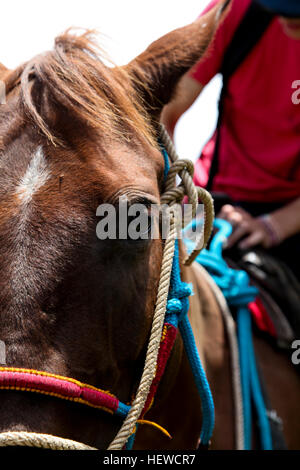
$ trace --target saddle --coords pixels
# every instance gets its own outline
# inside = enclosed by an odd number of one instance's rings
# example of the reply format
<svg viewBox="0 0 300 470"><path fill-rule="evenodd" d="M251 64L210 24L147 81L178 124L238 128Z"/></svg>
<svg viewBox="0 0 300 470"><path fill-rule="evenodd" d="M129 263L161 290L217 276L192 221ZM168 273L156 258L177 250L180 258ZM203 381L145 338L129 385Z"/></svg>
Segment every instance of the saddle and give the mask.
<svg viewBox="0 0 300 470"><path fill-rule="evenodd" d="M275 339L277 346L283 349L290 349L293 340L300 337L300 284L291 271L284 263L263 250L259 248L252 249L248 251L242 251L237 248L224 251L224 257L229 265L233 268L243 270L247 272L253 285L258 288L259 294L255 304L251 304L250 308L257 327L266 332Z"/></svg>

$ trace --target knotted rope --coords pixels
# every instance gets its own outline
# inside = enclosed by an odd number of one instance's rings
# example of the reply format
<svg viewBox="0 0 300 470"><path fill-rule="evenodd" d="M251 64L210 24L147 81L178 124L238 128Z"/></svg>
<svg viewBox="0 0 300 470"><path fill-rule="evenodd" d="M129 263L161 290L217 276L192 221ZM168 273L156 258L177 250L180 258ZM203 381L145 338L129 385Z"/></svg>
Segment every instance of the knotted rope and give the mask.
<svg viewBox="0 0 300 470"><path fill-rule="evenodd" d="M177 216L180 204L186 195L192 207L192 213L196 214L199 197L204 205L204 217L203 232L197 241L194 249L184 262L189 266L202 249L207 244L212 230L214 215L213 202L211 196L203 188L196 188L193 182L193 164L187 160L179 160L172 142L162 125L160 131L160 139L171 160L172 164L166 175L166 190L161 198L161 203L170 205L170 228L164 246L160 278L158 288L156 304L146 356L144 368L135 398L121 428L108 448L110 450L122 450L133 432L144 408L157 367L157 361L167 304L174 255L175 243L177 236ZM61 449L71 448L78 449L93 449L83 444L53 436L33 433L14 432L0 434L0 446L11 445L27 445L37 447ZM176 187L176 180L177 174L181 179L181 183Z"/></svg>
<svg viewBox="0 0 300 470"><path fill-rule="evenodd" d="M161 202L171 206L177 202L182 202L186 194L188 201L192 206L192 217L195 217L199 199L204 204L204 212L203 231L196 242L195 246L184 261L184 264L188 266L194 261L202 249L205 248L209 240L212 230L214 218L214 211L213 200L209 192L200 187L196 187L193 181L194 167L193 163L189 160L179 158L172 141L164 126L161 123L159 137L172 163L167 176L165 191L161 198ZM181 183L176 187L176 178L177 174L181 179Z"/></svg>
<svg viewBox="0 0 300 470"><path fill-rule="evenodd" d="M138 420L143 410L155 374L162 330L164 322L168 297L173 262L175 243L177 233L176 228L176 214L178 209L178 205L186 195L190 204L192 204L194 214L196 214L198 202L198 193L192 179L193 173L193 164L189 161L179 159L172 142L164 127L161 124L160 131L160 139L168 155L173 163L166 174L165 191L161 198L161 203L170 205L170 229L165 244L162 263L161 273L158 290L157 299L150 338L147 351L144 369L135 399L129 412L123 423L122 427L108 449L113 450L122 449L131 435ZM204 189L200 193L204 195L202 201L204 204L206 217L204 225L204 232L201 238L201 246L198 241L192 255L185 260L185 264L190 264L208 242L212 229L214 216L213 203L211 196ZM180 186L175 187L177 174L181 179Z"/></svg>

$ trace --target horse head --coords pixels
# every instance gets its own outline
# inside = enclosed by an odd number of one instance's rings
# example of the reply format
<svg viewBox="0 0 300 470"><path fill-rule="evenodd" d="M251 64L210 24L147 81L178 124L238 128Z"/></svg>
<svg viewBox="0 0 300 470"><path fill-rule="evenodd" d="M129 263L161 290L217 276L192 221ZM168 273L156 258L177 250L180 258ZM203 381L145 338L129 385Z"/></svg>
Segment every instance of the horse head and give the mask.
<svg viewBox="0 0 300 470"><path fill-rule="evenodd" d="M121 197L126 197L129 203L159 204L164 181L164 160L157 143L158 122L163 106L171 100L179 79L202 55L210 42L218 20L219 6L193 24L172 32L155 42L143 53L125 67L110 67L104 64L89 33L77 36L68 32L56 39L54 50L40 55L12 72L1 66L0 77L6 88L6 103L0 106L0 340L5 343L6 367L35 370L75 379L114 394L124 403L131 403L140 378L155 305L162 258L163 243L162 239L130 240L99 240L96 234L97 207L106 202L116 207ZM22 393L17 390L1 390L0 413L0 431L26 431L52 434L86 443L101 448L107 447L121 425L120 419L104 411L61 400L49 395Z"/></svg>

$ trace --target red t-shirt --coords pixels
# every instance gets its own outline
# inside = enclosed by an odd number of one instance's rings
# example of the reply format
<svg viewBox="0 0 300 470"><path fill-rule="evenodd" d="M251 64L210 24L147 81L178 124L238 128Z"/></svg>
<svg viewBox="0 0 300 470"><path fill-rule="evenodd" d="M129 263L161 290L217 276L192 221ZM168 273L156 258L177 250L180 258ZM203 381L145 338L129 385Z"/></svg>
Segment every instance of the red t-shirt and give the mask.
<svg viewBox="0 0 300 470"><path fill-rule="evenodd" d="M300 104L294 104L292 98L296 91L292 84L300 78L300 41L288 37L284 32L278 18L275 18L258 43L229 80L228 91L225 101L219 153L219 169L214 181L213 190L228 193L232 200L266 202L286 202L300 196ZM191 71L191 76L204 86L219 72L224 54L232 39L235 32L252 0L233 0L231 9L219 28L212 43L204 57ZM214 150L214 136L204 148L201 159L196 162L195 182L202 186L206 184L203 165L207 167ZM213 0L207 9L211 8L218 0Z"/></svg>

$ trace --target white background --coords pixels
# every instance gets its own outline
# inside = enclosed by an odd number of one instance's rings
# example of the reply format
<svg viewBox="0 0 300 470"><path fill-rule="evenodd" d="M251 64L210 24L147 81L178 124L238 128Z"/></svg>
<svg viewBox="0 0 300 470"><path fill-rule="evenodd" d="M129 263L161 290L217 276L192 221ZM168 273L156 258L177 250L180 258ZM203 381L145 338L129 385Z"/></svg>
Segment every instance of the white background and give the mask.
<svg viewBox="0 0 300 470"><path fill-rule="evenodd" d="M101 33L100 43L115 63L120 64L125 64L146 48L151 42L171 30L189 23L196 18L209 2L208 0L106 0L12 0L1 3L0 49L0 62L12 69L37 54L52 48L54 37L72 26L85 28L96 29ZM202 95L178 123L175 135L175 142L180 156L195 160L198 156L202 147L213 131L216 122L217 112L217 101L220 85L220 80L218 76L207 86Z"/></svg>

